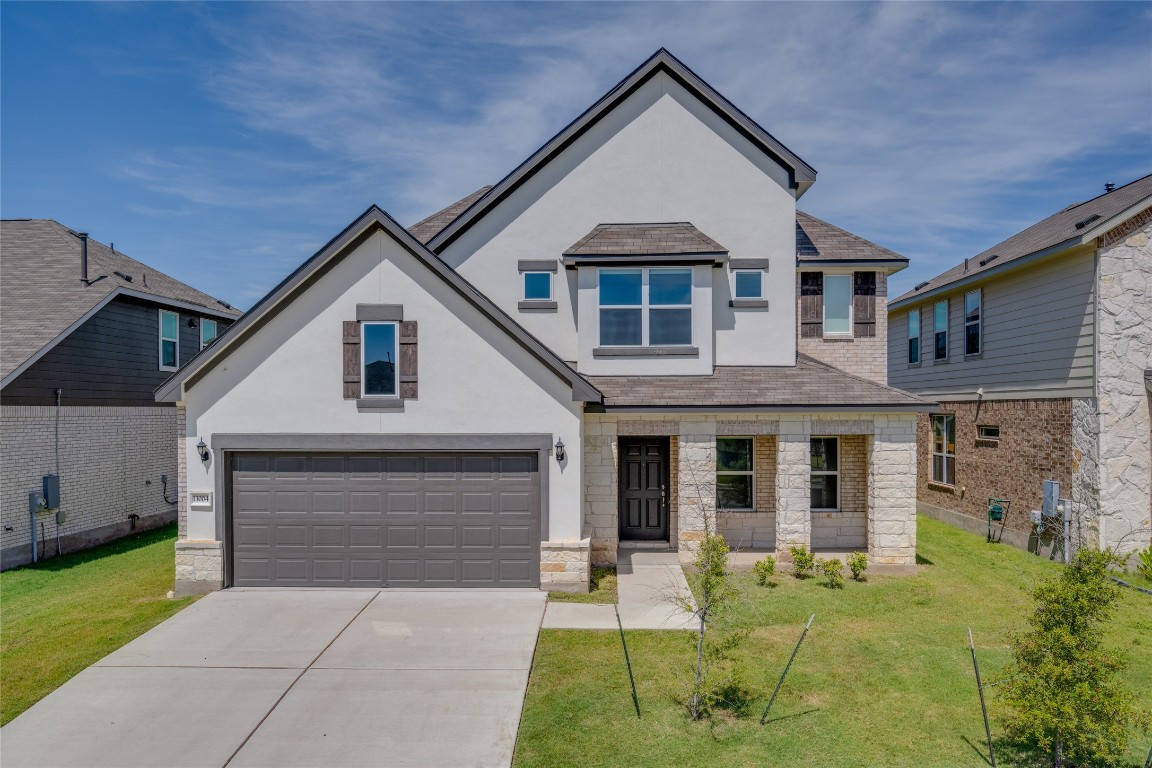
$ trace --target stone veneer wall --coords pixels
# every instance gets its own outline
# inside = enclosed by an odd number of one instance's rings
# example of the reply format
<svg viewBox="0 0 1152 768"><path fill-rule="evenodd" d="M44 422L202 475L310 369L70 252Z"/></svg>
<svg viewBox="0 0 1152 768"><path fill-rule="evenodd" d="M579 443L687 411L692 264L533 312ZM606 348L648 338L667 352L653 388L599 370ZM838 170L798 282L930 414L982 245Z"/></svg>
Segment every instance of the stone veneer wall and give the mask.
<svg viewBox="0 0 1152 768"><path fill-rule="evenodd" d="M798 351L847 372L878 382L887 384L888 327L886 306L887 300L887 273L877 270L876 323L876 335L872 337L848 338L801 338L800 333L800 324L797 322L797 345ZM800 317L800 271L820 271L816 269L805 269L802 263L797 271L796 284L797 317Z"/></svg>
<svg viewBox="0 0 1152 768"><path fill-rule="evenodd" d="M867 472L866 437L862 435L845 435L840 437L840 510L835 512L812 512L811 546L815 548L862 549L867 546L868 483Z"/></svg>
<svg viewBox="0 0 1152 768"><path fill-rule="evenodd" d="M541 589L550 591L581 592L585 593L589 591L590 577L591 529L589 528L582 539L570 541L548 541L542 543L541 556Z"/></svg>
<svg viewBox="0 0 1152 768"><path fill-rule="evenodd" d="M64 552L86 548L126 535L133 529L129 515L137 515L135 530L140 531L170 523L176 518L176 506L164 501L165 489L160 477L166 474L168 498L180 496L176 458L173 453L177 431L175 408L167 407L52 406L4 406L0 406L0 515L4 529L0 535L0 568L14 567L31 561L31 534L28 501L29 491L41 491L43 475L57 472L56 431L59 416L59 468L62 510L68 515L60 531ZM42 556L55 555L56 539L55 514L45 512L37 515L44 532L39 551Z"/></svg>
<svg viewBox="0 0 1152 768"><path fill-rule="evenodd" d="M869 501L867 533L869 564L899 566L909 569L915 569L917 501L916 497L917 455L915 419L905 416L878 416L875 420L875 433L865 442L868 453L868 485Z"/></svg>

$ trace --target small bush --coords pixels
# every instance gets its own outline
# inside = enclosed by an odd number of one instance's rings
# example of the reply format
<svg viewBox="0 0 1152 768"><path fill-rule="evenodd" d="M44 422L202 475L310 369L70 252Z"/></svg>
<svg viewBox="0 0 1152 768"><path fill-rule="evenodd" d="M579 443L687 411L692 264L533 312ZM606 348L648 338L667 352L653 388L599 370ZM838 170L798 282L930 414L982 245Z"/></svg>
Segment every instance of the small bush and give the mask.
<svg viewBox="0 0 1152 768"><path fill-rule="evenodd" d="M767 586L770 582L770 578L774 575L776 567L776 560L774 556L769 555L754 563L753 568L757 583L762 586Z"/></svg>
<svg viewBox="0 0 1152 768"><path fill-rule="evenodd" d="M1152 545L1144 550L1137 552L1136 572L1144 578L1152 581Z"/></svg>
<svg viewBox="0 0 1152 768"><path fill-rule="evenodd" d="M810 577L813 573L815 567L816 561L815 555L803 546L795 546L790 548L790 552L793 562L793 575L797 578L801 579Z"/></svg>
<svg viewBox="0 0 1152 768"><path fill-rule="evenodd" d="M846 558L848 567L851 572L854 581L864 581L864 573L868 566L868 558L866 553L860 552L854 552Z"/></svg>
<svg viewBox="0 0 1152 768"><path fill-rule="evenodd" d="M826 586L833 589L838 589L843 588L845 583L843 563L839 559L834 558L820 562L820 570L826 578Z"/></svg>

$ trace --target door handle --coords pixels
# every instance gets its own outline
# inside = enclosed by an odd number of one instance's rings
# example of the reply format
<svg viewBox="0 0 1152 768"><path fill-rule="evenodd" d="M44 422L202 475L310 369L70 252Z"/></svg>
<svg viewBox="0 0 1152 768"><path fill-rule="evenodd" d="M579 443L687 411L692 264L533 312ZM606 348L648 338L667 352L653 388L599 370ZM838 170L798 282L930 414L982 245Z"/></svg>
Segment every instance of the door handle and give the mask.
<svg viewBox="0 0 1152 768"><path fill-rule="evenodd" d="M661 500L662 504L666 503L666 487L662 485L661 488Z"/></svg>

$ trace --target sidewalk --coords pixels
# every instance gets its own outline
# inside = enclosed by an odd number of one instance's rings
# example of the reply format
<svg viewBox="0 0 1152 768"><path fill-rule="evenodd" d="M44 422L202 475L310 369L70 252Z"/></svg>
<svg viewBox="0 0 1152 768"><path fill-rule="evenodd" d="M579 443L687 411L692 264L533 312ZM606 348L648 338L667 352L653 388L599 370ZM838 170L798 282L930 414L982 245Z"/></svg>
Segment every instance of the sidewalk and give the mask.
<svg viewBox="0 0 1152 768"><path fill-rule="evenodd" d="M656 552L620 549L618 554L617 567L620 621L625 629L694 629L696 625L694 617L673 603L671 599L675 596L691 598L691 594L676 552ZM616 614L611 604L589 604L548 602L541 627L548 629L617 629Z"/></svg>

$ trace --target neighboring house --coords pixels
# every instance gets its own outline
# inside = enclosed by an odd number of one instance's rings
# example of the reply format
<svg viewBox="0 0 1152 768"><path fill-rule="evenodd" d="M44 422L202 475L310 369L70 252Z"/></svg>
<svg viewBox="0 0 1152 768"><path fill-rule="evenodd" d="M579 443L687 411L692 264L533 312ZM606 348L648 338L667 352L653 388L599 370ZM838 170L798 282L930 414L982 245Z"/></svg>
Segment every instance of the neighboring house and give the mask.
<svg viewBox="0 0 1152 768"><path fill-rule="evenodd" d="M7 568L31 562L34 537L40 556L72 551L176 519L177 458L171 447L177 436L176 408L155 401L154 390L226 328L240 313L219 301L52 220L6 220L0 223L0 466L1 566ZM29 493L42 494L44 475L59 476L61 526L54 511L30 512Z"/></svg>
<svg viewBox="0 0 1152 768"><path fill-rule="evenodd" d="M1150 545L1152 500L1152 449L1150 445L1149 390L1152 385L1152 176L1147 176L1088 201L1067 207L895 299L889 306L889 381L894 385L940 402L939 411L921 417L919 428L919 501L926 512L971 529L987 530L989 497L1011 499L1004 540L1035 550L1059 551L1063 543L1052 520L1046 519L1038 537L1028 513L1042 508L1042 481L1055 479L1060 485L1059 496L1072 500L1072 545L1114 547L1127 553Z"/></svg>
<svg viewBox="0 0 1152 768"><path fill-rule="evenodd" d="M587 590L590 563L615 563L618 545L657 545L691 552L711 520L734 546L787 553L790 546L869 551L876 566L909 571L915 563L915 415L932 404L882 384L885 315L876 307L888 274L907 265L904 258L796 211L796 201L813 183L816 172L663 49L503 179L406 230L373 206L263 299L208 351L157 391L186 418L181 440L191 504L182 499L176 587L182 593L232 586L310 585L532 587ZM838 360L859 376L821 361Z"/></svg>

